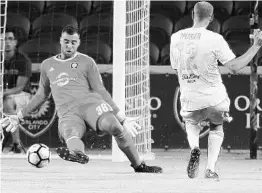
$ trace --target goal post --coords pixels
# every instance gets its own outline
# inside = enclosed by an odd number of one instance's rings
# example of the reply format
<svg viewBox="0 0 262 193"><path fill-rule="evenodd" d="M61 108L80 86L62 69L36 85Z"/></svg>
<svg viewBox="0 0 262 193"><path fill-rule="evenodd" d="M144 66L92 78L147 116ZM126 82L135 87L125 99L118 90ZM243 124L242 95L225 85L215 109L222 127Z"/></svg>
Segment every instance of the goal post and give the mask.
<svg viewBox="0 0 262 193"><path fill-rule="evenodd" d="M5 39L6 24L7 16L7 0L1 0L1 14L0 12L1 20L0 29L1 33L0 40L0 51L1 55L0 56L1 62L1 66L0 83L0 117L2 120L3 116L3 98L4 80L3 82L4 74L4 57ZM2 127L0 125L0 156L2 153L2 143L4 139L4 136Z"/></svg>
<svg viewBox="0 0 262 193"><path fill-rule="evenodd" d="M151 135L152 128L151 124L150 103L150 79L149 46L149 32L150 10L150 0L130 0L120 1L114 0L114 22L113 30L114 28L113 39L113 98L121 110L125 112L126 116L131 117L138 117L137 121L142 127L137 136L133 139L139 154L141 158L147 160L154 159L154 155L151 150L151 146L152 142ZM127 160L126 156L120 151L113 137L112 142L112 161L122 161Z"/></svg>

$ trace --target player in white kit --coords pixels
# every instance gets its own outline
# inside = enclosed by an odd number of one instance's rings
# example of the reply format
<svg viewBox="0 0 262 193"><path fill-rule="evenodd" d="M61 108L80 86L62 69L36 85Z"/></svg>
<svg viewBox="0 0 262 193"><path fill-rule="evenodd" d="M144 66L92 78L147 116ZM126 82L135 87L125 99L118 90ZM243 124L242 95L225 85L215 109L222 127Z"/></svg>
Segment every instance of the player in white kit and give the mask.
<svg viewBox="0 0 262 193"><path fill-rule="evenodd" d="M218 61L235 73L244 67L249 63L259 50L261 46L261 34L260 30L255 30L254 35L254 43L250 49L244 54L237 59L227 43L221 35L213 32L206 29L209 24L213 19L213 6L207 2L199 2L195 4L192 14L194 22L193 26L187 29L181 30L173 34L171 38L170 53L171 66L177 73L179 81L181 94L180 98L181 106L181 111L180 113L184 120L186 129L188 142L191 149L191 156L187 168L188 177L193 178L197 177L200 157L199 140L200 127L199 123L204 120L208 119L210 123L210 131L208 139L208 160L205 173L206 178L217 178L219 177L215 170L215 166L217 161L224 136L223 127L223 121L227 118L229 110L230 102L226 89L222 81L218 66Z"/></svg>

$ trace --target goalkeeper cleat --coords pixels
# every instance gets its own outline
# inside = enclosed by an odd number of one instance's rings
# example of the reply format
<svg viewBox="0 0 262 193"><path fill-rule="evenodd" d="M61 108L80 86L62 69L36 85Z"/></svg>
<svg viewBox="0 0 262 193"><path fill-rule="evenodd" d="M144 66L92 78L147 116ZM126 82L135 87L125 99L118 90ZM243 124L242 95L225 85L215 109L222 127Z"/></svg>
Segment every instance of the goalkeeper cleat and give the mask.
<svg viewBox="0 0 262 193"><path fill-rule="evenodd" d="M82 152L78 150L70 150L66 147L60 147L58 148L57 149L57 154L63 159L67 161L76 162L83 164L85 164L89 162L89 157L85 154Z"/></svg>
<svg viewBox="0 0 262 193"><path fill-rule="evenodd" d="M195 148L191 151L191 155L187 168L188 177L190 178L194 178L197 177L199 169L200 156L201 152L200 154L200 149L197 147Z"/></svg>
<svg viewBox="0 0 262 193"><path fill-rule="evenodd" d="M217 173L215 172L213 172L209 169L207 169L205 173L205 178L210 179L219 179L219 177Z"/></svg>
<svg viewBox="0 0 262 193"><path fill-rule="evenodd" d="M161 167L155 166L148 166L144 163L146 162L142 162L139 166L135 168L131 165L134 169L136 171L134 172L141 173L163 173L163 171Z"/></svg>

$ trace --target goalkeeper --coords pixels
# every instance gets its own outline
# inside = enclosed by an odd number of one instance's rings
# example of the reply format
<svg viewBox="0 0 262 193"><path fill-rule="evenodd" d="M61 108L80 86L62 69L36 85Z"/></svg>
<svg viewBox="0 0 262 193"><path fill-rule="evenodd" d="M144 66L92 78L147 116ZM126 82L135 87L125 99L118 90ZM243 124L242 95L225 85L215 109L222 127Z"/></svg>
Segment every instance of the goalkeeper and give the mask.
<svg viewBox="0 0 262 193"><path fill-rule="evenodd" d="M134 137L137 133L137 130L141 128L135 121L125 116L121 113L104 86L96 64L93 59L86 55L77 52L80 42L80 38L77 29L71 26L66 26L62 31L60 39L61 49L61 53L57 55L44 60L41 65L41 71L39 87L38 91L26 107L16 114L2 120L2 126L6 127L6 131L15 131L18 127L20 120L27 116L32 112L38 109L52 93L55 102L59 120L58 128L60 137L65 141L67 147L61 147L57 148L58 155L65 160L84 164L89 161L89 157L85 154L83 141L81 139L86 131L86 123L100 135L109 134L114 136L119 147L124 153L130 161L135 172L156 173L162 173L162 168L155 166L147 166L144 162L140 160L138 153L132 139L132 134Z"/></svg>

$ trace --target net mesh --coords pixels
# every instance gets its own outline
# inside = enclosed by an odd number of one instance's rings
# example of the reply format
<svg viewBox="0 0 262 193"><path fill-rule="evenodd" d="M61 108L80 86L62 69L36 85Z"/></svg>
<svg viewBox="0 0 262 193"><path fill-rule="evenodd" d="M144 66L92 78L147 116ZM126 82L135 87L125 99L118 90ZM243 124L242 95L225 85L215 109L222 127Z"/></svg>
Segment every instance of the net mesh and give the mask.
<svg viewBox="0 0 262 193"><path fill-rule="evenodd" d="M0 104L0 108L1 120L3 117L3 86L4 68L4 52L3 50L5 46L5 32L7 7L7 0L1 0L1 14L0 12L1 20L1 27L0 25L1 32L0 41L1 41L0 45L0 49L1 57L0 55L1 62L1 66L0 83L0 91L1 93L0 98L1 96ZM4 139L4 135L2 127L0 125L0 130L1 134L0 139L0 155L2 152L2 143Z"/></svg>
<svg viewBox="0 0 262 193"><path fill-rule="evenodd" d="M134 139L137 149L141 156L154 156L151 152L151 130L150 103L149 105L150 97L150 80L149 57L149 25L150 13L149 9L150 5L150 0L131 0L126 2L126 30L125 71L125 85L126 115L132 117L139 117L138 123L142 126L142 130L139 133Z"/></svg>
<svg viewBox="0 0 262 193"><path fill-rule="evenodd" d="M15 27L18 38L18 49L28 55L32 62L32 69L33 73L31 79L31 94L34 95L34 83L39 83L39 71L40 63L47 58L60 52L59 37L64 26L70 24L78 27L81 39L80 52L90 55L99 64L112 64L113 51L112 47L113 17L113 1L78 1L66 1L62 2L58 1L33 1L29 2L19 1L14 1L8 2L8 11L7 8L7 1L1 1L1 22L1 30L5 30L6 24L8 26ZM139 117L138 123L144 128L134 140L138 150L141 155L151 155L151 124L150 109L149 60L149 12L150 0L132 0L126 2L126 72L125 76L126 80L126 85L125 89L126 97L126 116ZM36 135L45 128L37 124L44 121L51 122L47 118L52 116L47 115L53 113L49 110L43 116L37 119L28 118L28 124L22 125L27 131L22 135L26 138L23 141L25 146L30 146L33 140L45 142L50 146L55 146L59 145L59 140L55 141L50 137L42 135ZM101 139L97 137L94 143L89 141L87 142L88 148L109 146ZM49 136L57 134L48 129ZM33 135L27 135L28 132L38 137L30 137ZM1 59L1 67L3 63L3 56ZM3 72L0 77L3 78ZM39 128L31 130L30 128ZM3 88L1 83L1 90Z"/></svg>

